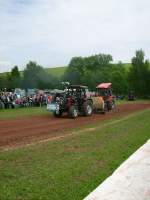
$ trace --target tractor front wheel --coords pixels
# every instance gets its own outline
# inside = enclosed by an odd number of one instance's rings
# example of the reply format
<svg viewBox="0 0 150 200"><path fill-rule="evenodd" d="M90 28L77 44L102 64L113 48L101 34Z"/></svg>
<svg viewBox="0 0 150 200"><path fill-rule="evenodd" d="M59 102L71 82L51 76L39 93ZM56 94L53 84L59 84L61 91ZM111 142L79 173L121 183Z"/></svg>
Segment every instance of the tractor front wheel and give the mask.
<svg viewBox="0 0 150 200"><path fill-rule="evenodd" d="M75 118L78 117L78 111L76 107L75 106L71 106L69 110L69 115L71 118Z"/></svg>
<svg viewBox="0 0 150 200"><path fill-rule="evenodd" d="M58 118L62 116L62 112L60 110L56 110L53 114L54 116Z"/></svg>
<svg viewBox="0 0 150 200"><path fill-rule="evenodd" d="M83 105L83 112L84 116L88 116L92 115L93 109L92 103L88 102L85 102Z"/></svg>
<svg viewBox="0 0 150 200"><path fill-rule="evenodd" d="M111 108L113 112L116 112L117 111L117 107L115 101L112 101Z"/></svg>

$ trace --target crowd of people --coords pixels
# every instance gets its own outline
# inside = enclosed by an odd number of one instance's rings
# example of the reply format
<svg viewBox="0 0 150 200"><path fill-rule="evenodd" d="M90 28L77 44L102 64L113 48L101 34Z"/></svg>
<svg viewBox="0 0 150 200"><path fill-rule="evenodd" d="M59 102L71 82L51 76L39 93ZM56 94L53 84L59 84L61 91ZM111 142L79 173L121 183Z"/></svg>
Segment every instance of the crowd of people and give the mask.
<svg viewBox="0 0 150 200"><path fill-rule="evenodd" d="M0 109L5 109L21 107L26 107L37 106L41 106L46 105L47 100L48 96L47 94L43 93L44 94L40 94L26 95L22 96L13 92L0 92Z"/></svg>

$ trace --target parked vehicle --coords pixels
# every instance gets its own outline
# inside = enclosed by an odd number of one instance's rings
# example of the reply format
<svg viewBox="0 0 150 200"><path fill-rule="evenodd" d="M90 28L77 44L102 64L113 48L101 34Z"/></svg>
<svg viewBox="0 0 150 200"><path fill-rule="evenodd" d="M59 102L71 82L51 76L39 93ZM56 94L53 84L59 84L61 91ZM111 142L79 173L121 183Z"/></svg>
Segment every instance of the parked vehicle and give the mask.
<svg viewBox="0 0 150 200"><path fill-rule="evenodd" d="M129 91L128 98L129 101L134 101L135 100L135 96L134 91Z"/></svg>

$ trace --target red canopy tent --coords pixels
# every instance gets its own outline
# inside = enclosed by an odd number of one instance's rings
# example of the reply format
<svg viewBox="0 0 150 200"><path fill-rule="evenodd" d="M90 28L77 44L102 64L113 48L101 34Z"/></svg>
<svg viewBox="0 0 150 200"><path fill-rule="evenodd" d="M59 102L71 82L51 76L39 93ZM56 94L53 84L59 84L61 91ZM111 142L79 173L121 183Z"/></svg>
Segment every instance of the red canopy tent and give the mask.
<svg viewBox="0 0 150 200"><path fill-rule="evenodd" d="M111 88L112 83L103 83L99 84L96 88L105 89Z"/></svg>

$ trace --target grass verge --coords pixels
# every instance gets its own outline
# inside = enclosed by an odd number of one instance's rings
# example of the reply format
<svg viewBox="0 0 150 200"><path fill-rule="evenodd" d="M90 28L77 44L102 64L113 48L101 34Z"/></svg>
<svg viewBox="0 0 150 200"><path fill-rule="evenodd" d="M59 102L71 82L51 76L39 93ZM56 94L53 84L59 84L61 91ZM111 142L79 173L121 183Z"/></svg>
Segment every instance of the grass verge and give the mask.
<svg viewBox="0 0 150 200"><path fill-rule="evenodd" d="M43 107L36 107L22 108L1 110L0 108L0 120L3 119L11 119L27 117L34 116L51 115L49 114L51 113L46 111L46 107L45 106ZM147 103L149 103L150 101L146 100L129 101L125 100L118 100L116 101L117 105L130 104Z"/></svg>
<svg viewBox="0 0 150 200"><path fill-rule="evenodd" d="M133 104L146 103L150 103L150 100L142 99L138 99L134 101L129 101L125 99L123 100L116 100L116 104L118 105L129 104Z"/></svg>
<svg viewBox="0 0 150 200"><path fill-rule="evenodd" d="M17 150L0 153L0 199L5 200L71 200L78 200L82 199L87 195L105 179L125 160L137 149L147 141L150 137L150 110L144 110L125 117L118 120L114 119L108 122L101 122L97 127L93 125L89 131L80 131L80 133L67 138L64 138L60 140Z"/></svg>
<svg viewBox="0 0 150 200"><path fill-rule="evenodd" d="M50 116L50 113L46 111L46 107L45 106L43 107L36 107L22 108L12 109L0 110L0 120L3 119L11 119L26 117L43 115L47 115L49 114Z"/></svg>

